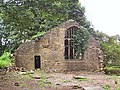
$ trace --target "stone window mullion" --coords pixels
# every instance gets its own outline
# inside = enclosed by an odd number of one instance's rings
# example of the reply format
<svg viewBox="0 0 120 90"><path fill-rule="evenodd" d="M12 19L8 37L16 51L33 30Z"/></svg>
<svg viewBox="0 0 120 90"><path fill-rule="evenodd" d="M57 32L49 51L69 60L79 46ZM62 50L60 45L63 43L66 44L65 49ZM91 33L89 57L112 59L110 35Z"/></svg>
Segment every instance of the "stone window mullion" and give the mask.
<svg viewBox="0 0 120 90"><path fill-rule="evenodd" d="M65 59L76 59L77 54L76 50L76 46L74 42L74 38L73 40L74 36L75 32L74 34L75 31L73 30L76 30L76 27L72 27L70 28L69 29L65 31L65 51L64 56L65 54ZM76 55L75 56L75 54L76 54Z"/></svg>

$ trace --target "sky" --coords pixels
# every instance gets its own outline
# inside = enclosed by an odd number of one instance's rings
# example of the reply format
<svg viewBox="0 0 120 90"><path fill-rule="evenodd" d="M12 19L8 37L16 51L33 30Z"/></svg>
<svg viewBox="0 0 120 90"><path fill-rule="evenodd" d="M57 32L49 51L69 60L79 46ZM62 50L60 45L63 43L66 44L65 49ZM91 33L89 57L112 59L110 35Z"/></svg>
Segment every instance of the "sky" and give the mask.
<svg viewBox="0 0 120 90"><path fill-rule="evenodd" d="M86 11L85 16L86 14L87 19L94 25L96 31L97 30L101 31L111 36L116 35L120 35L120 0L78 0L81 2L82 6L84 6Z"/></svg>

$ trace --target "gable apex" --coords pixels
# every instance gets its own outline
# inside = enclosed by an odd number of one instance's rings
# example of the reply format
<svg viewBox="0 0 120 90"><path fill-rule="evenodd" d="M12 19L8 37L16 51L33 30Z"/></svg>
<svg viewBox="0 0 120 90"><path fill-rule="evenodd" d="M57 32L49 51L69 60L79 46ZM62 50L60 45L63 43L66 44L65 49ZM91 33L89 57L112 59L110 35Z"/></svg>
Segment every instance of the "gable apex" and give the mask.
<svg viewBox="0 0 120 90"><path fill-rule="evenodd" d="M70 20L67 21L61 24L60 28L63 28L67 30L69 28L74 26L80 28L79 22L78 24L75 20L70 19Z"/></svg>

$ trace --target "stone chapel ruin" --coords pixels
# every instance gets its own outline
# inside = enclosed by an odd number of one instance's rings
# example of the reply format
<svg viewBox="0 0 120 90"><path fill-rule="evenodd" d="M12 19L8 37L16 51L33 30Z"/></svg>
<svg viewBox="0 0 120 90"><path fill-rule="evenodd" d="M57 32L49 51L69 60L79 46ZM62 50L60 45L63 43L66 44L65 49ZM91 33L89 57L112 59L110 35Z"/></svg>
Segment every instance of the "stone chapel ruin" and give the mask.
<svg viewBox="0 0 120 90"><path fill-rule="evenodd" d="M88 71L101 71L103 68L103 53L101 49L100 50L100 45L96 39L91 35L89 35L88 43L88 47L86 49L82 58L80 58L76 56L76 52L73 38L74 30L77 30L75 29L80 28L80 26L77 22L73 20L68 20L70 21L65 22L59 26L48 31L39 39L30 41L31 42L26 42L20 45L18 49L16 50L15 55L15 62L16 66L21 67L23 67L29 70L32 69L39 69L37 68L47 71L54 71L58 72L71 71L90 70Z"/></svg>

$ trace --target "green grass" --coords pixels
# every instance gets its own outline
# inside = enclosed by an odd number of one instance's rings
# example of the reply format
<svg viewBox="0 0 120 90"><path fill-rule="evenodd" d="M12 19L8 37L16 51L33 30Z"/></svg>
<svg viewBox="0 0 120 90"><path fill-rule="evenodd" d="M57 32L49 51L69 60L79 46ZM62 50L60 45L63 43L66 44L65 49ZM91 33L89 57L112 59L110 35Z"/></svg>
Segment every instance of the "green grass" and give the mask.
<svg viewBox="0 0 120 90"><path fill-rule="evenodd" d="M118 90L120 90L120 88L115 89Z"/></svg>
<svg viewBox="0 0 120 90"><path fill-rule="evenodd" d="M118 84L118 76L114 75L112 76L115 84Z"/></svg>
<svg viewBox="0 0 120 90"><path fill-rule="evenodd" d="M32 78L33 77L28 74L26 75L20 75L19 73L20 79L19 78L20 81L25 80L31 80Z"/></svg>
<svg viewBox="0 0 120 90"><path fill-rule="evenodd" d="M20 84L20 86L24 87L28 85L26 84Z"/></svg>
<svg viewBox="0 0 120 90"><path fill-rule="evenodd" d="M120 70L120 68L116 66L110 66L108 67L108 66L103 69L112 70Z"/></svg>
<svg viewBox="0 0 120 90"><path fill-rule="evenodd" d="M88 79L86 78L81 78L77 80L81 81L88 81Z"/></svg>
<svg viewBox="0 0 120 90"><path fill-rule="evenodd" d="M104 68L105 73L109 75L120 75L120 67L114 66L109 66L108 68L108 66Z"/></svg>
<svg viewBox="0 0 120 90"><path fill-rule="evenodd" d="M10 62L8 61L4 61L0 60L0 68L4 68L8 66L9 66Z"/></svg>
<svg viewBox="0 0 120 90"><path fill-rule="evenodd" d="M0 57L0 68L4 68L10 65L11 61L10 53L6 52L1 56Z"/></svg>
<svg viewBox="0 0 120 90"><path fill-rule="evenodd" d="M109 85L107 85L103 86L104 89L107 90L111 90Z"/></svg>
<svg viewBox="0 0 120 90"><path fill-rule="evenodd" d="M40 80L39 78L38 83L39 85L44 87L45 86L52 86L52 83L51 82L47 80L47 75L44 71L40 70L37 70L37 74L40 76Z"/></svg>
<svg viewBox="0 0 120 90"><path fill-rule="evenodd" d="M37 74L40 76L40 80L39 78L38 82L40 86L45 86L46 82L48 84L52 84L48 82L46 77L46 73L45 72L41 70L37 70Z"/></svg>

